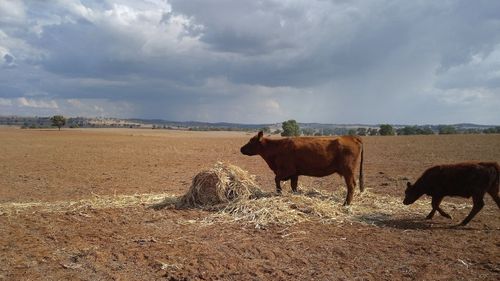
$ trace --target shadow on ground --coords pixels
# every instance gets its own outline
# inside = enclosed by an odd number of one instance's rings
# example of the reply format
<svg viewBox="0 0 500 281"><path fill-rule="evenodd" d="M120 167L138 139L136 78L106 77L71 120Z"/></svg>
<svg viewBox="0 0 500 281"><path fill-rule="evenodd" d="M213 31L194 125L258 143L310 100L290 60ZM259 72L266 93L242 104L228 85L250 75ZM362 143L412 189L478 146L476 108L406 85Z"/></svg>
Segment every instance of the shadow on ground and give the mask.
<svg viewBox="0 0 500 281"><path fill-rule="evenodd" d="M455 222L448 220L428 220L424 218L395 218L389 215L383 214L372 214L374 215L362 216L356 217L361 221L375 225L381 227L387 227L396 229L409 230L429 230L433 229L466 230L475 230L479 228L472 226L474 225L460 226Z"/></svg>

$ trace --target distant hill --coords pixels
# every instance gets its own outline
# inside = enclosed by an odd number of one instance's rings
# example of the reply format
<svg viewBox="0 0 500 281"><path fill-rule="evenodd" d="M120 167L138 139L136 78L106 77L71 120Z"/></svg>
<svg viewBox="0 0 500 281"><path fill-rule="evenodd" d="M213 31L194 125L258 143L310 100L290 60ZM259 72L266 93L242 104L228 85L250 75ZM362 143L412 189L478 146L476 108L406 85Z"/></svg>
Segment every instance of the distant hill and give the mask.
<svg viewBox="0 0 500 281"><path fill-rule="evenodd" d="M221 122L179 121L171 121L160 119L146 119L134 118L128 119L110 118L67 117L66 127L78 128L133 128L156 129L198 130L216 130L239 131L254 131L266 128L267 131L274 132L281 130L281 123L257 124L249 124ZM338 124L316 123L299 123L300 128L314 134L329 135L338 135L347 134L362 128L372 132L378 130L380 124ZM26 128L44 128L51 127L50 117L24 116L0 116L0 125L15 126ZM495 132L500 127L493 125L484 125L468 123L460 123L446 126L452 126L459 133L466 133ZM424 125L412 126L418 128L428 128L437 133L443 125L437 124ZM391 125L396 129L400 129L412 125L396 124Z"/></svg>

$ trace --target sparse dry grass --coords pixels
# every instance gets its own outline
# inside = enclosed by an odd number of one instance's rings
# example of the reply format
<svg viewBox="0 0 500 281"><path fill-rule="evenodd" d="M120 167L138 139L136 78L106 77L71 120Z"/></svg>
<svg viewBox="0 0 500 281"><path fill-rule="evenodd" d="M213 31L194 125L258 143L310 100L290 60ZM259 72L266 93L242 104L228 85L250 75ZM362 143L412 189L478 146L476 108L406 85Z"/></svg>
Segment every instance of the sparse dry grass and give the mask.
<svg viewBox="0 0 500 281"><path fill-rule="evenodd" d="M124 208L142 205L148 205L156 203L161 200L165 201L172 200L171 198L176 198L175 196L168 194L137 194L135 195L98 196L92 198L73 201L38 202L12 202L0 204L0 215L14 215L18 213L35 212L69 212L78 211L86 209Z"/></svg>

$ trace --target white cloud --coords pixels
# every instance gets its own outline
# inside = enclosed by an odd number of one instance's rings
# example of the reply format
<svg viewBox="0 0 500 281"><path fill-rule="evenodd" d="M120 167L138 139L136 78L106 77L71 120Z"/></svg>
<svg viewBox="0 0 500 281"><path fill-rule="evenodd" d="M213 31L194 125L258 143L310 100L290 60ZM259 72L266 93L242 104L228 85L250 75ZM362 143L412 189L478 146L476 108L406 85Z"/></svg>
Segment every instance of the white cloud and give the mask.
<svg viewBox="0 0 500 281"><path fill-rule="evenodd" d="M437 91L437 100L451 106L464 106L479 105L483 104L486 105L500 101L494 92L488 89L482 88L476 88L472 89L456 89L445 91Z"/></svg>
<svg viewBox="0 0 500 281"><path fill-rule="evenodd" d="M0 23L4 22L5 23L9 23L22 24L26 18L24 3L18 0L0 0Z"/></svg>
<svg viewBox="0 0 500 281"><path fill-rule="evenodd" d="M133 105L127 102L115 102L104 99L68 99L66 100L62 100L59 102L60 106L60 111L66 115L75 116L88 116L111 117L127 117L127 114L136 110Z"/></svg>
<svg viewBox="0 0 500 281"><path fill-rule="evenodd" d="M0 106L12 106L12 100L10 99L0 98Z"/></svg>
<svg viewBox="0 0 500 281"><path fill-rule="evenodd" d="M57 109L58 105L56 101L52 100L42 100L30 99L23 97L21 97L16 99L19 106L23 107L42 108Z"/></svg>

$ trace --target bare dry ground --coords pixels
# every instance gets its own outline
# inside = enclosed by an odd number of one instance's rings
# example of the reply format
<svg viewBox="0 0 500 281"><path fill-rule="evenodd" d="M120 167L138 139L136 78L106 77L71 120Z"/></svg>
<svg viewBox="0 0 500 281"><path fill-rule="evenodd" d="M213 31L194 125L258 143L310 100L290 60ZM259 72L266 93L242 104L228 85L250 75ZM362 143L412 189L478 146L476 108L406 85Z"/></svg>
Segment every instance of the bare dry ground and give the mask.
<svg viewBox="0 0 500 281"><path fill-rule="evenodd" d="M408 207L401 204L406 180L413 181L430 165L468 160L500 161L500 135L413 136L409 137L365 137L365 165L367 194L356 194L351 210L340 207L346 189L338 176L319 178L300 177L299 182L301 189L313 188L332 194L331 203L339 212L339 218L326 221L317 216L297 223L274 223L259 225L246 220L214 219L216 213L197 209L183 210L166 209L156 210L147 207L165 197L183 194L188 188L194 175L222 159L256 175L256 180L265 191L274 190L273 174L261 158L241 156L238 149L252 136L244 133L212 132L190 132L122 129L82 130L27 130L0 128L0 280L370 280L498 280L500 276L500 212L490 197L486 197L486 206L467 227L453 228L470 210L470 200L445 198L444 208L455 218L451 221L438 215L431 221L423 219L430 210L429 200L424 198L416 204ZM294 200L298 195L285 194L283 200Z"/></svg>

